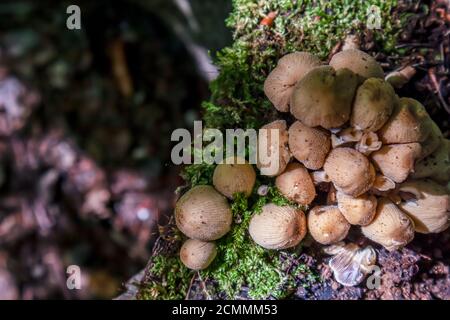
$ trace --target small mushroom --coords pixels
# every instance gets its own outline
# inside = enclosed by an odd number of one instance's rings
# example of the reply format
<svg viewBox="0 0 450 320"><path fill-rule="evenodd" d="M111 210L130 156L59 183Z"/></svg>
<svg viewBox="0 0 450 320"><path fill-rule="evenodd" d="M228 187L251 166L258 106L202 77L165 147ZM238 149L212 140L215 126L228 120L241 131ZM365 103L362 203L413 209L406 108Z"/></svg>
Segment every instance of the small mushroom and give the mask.
<svg viewBox="0 0 450 320"><path fill-rule="evenodd" d="M319 171L315 171L311 173L311 175L314 185L318 185L322 183L327 183L331 182L330 178L323 169Z"/></svg>
<svg viewBox="0 0 450 320"><path fill-rule="evenodd" d="M391 115L397 98L394 90L391 85L378 78L369 78L357 89L356 96L353 105L353 109L351 117L351 125L358 129L366 131L376 131L382 128Z"/></svg>
<svg viewBox="0 0 450 320"><path fill-rule="evenodd" d="M266 79L264 85L264 91L269 100L270 100L278 111L285 112L289 112L289 103L290 97L295 86L298 81L311 70L315 67L321 65L321 61L316 57L309 53L305 52L295 52L286 55L279 60L276 67L269 75Z"/></svg>
<svg viewBox="0 0 450 320"><path fill-rule="evenodd" d="M301 205L309 205L314 199L316 195L315 187L313 183L312 179L307 170L304 166L298 163L292 163L287 166L285 171L277 177L275 182L277 187L282 194L288 199L297 203Z"/></svg>
<svg viewBox="0 0 450 320"><path fill-rule="evenodd" d="M367 156L371 154L373 152L378 150L382 147L382 143L378 138L377 134L374 132L365 132L355 146L355 149L363 154Z"/></svg>
<svg viewBox="0 0 450 320"><path fill-rule="evenodd" d="M178 229L183 233L190 238L205 241L211 241L222 237L230 230L232 219L232 215L231 210L226 198L217 192L212 186L204 185L200 185L194 187L184 194L177 202L175 208L175 218Z"/></svg>
<svg viewBox="0 0 450 320"><path fill-rule="evenodd" d="M385 192L396 188L396 185L394 181L393 181L389 178L383 175L377 173L372 189L381 192Z"/></svg>
<svg viewBox="0 0 450 320"><path fill-rule="evenodd" d="M313 69L298 82L291 96L291 113L304 124L310 127L320 126L327 129L339 127L349 120L351 109L351 105L357 85L357 78L355 74L347 69L343 69L336 71L331 66L321 66Z"/></svg>
<svg viewBox="0 0 450 320"><path fill-rule="evenodd" d="M289 147L294 157L309 169L314 170L322 168L326 157L330 149L330 135L325 130L318 128L311 128L297 121L289 127Z"/></svg>
<svg viewBox="0 0 450 320"><path fill-rule="evenodd" d="M414 238L414 224L412 220L390 200L385 198L378 199L377 211L375 217L369 225L361 227L362 233L369 239L380 244L390 251L396 250L401 248L408 244Z"/></svg>
<svg viewBox="0 0 450 320"><path fill-rule="evenodd" d="M236 157L232 159L229 158L225 159L224 163L217 165L214 171L213 178L213 184L216 189L217 190L231 200L234 194L239 193L244 193L247 197L251 195L256 179L256 174L252 165L248 164L243 158L240 162Z"/></svg>
<svg viewBox="0 0 450 320"><path fill-rule="evenodd" d="M288 206L279 206L271 203L263 206L261 214L255 213L251 219L249 226L249 233L253 240L259 245L267 249L282 249L297 246L306 234L306 221L305 214L301 210Z"/></svg>
<svg viewBox="0 0 450 320"><path fill-rule="evenodd" d="M337 206L316 206L309 211L307 219L308 223L308 229L312 237L318 242L325 245L338 242L344 239L347 235L350 228L350 225L340 211Z"/></svg>
<svg viewBox="0 0 450 320"><path fill-rule="evenodd" d="M338 243L324 248L324 252L334 256L329 260L328 264L332 271L336 281L345 286L355 286L361 283L366 275L371 271L376 262L376 251L370 246L361 249L358 245L351 243L346 244L342 242Z"/></svg>
<svg viewBox="0 0 450 320"><path fill-rule="evenodd" d="M370 223L375 215L376 211L377 204L377 200L375 196L367 194L365 194L355 197L350 196L338 191L336 195L339 210L348 222L353 225L366 225Z"/></svg>
<svg viewBox="0 0 450 320"><path fill-rule="evenodd" d="M414 222L416 231L420 233L438 233L443 231L448 228L450 219L450 195L446 187L442 186L431 180L410 180L400 185L399 190L402 201L399 206L403 211L407 213Z"/></svg>
<svg viewBox="0 0 450 320"><path fill-rule="evenodd" d="M440 129L434 121L430 122L431 127L430 132L427 138L421 143L422 149L421 156L420 154L419 160L423 159L431 154L435 151L443 144L444 144L443 140L444 138L442 133Z"/></svg>
<svg viewBox="0 0 450 320"><path fill-rule="evenodd" d="M214 242L207 242L199 240L193 239L188 239L182 246L180 250L180 259L185 266L190 269L195 270L201 270L205 269L209 266L216 256L217 252L216 246Z"/></svg>
<svg viewBox="0 0 450 320"><path fill-rule="evenodd" d="M393 113L390 118L382 128L378 131L378 135L384 144L393 144L419 142L423 142L427 137L431 130L431 126L430 122L432 121L422 104L416 100L409 98L400 98L396 104Z"/></svg>
<svg viewBox="0 0 450 320"><path fill-rule="evenodd" d="M324 165L324 171L333 183L337 190L339 190L349 195L356 197L364 193L370 189L375 179L375 171L366 156L351 148L345 147L333 149L328 156Z"/></svg>
<svg viewBox="0 0 450 320"><path fill-rule="evenodd" d="M416 70L414 67L410 66L406 66L405 68L391 72L385 77L385 81L389 83L394 87L396 88L400 88L410 81L411 78L416 74Z"/></svg>
<svg viewBox="0 0 450 320"><path fill-rule="evenodd" d="M376 165L383 175L389 178L396 183L400 183L406 180L410 173L414 171L415 162L421 153L421 145L418 143L409 143L407 144L400 144L386 145L376 152L372 153L371 157L375 165Z"/></svg>
<svg viewBox="0 0 450 320"><path fill-rule="evenodd" d="M336 148L340 146L343 146L357 142L362 138L363 132L359 130L355 130L357 129L351 127L344 129L332 134L331 139L332 148Z"/></svg>
<svg viewBox="0 0 450 320"><path fill-rule="evenodd" d="M415 171L412 175L413 178L430 178L435 180L439 182L446 183L450 180L450 140L446 139L443 139L441 144L437 150L435 150L432 154L421 160L416 163L415 167Z"/></svg>
<svg viewBox="0 0 450 320"><path fill-rule="evenodd" d="M286 122L285 120L276 120L263 126L259 132L258 141L258 161L257 166L260 170L261 175L276 176L284 171L291 158L291 154L288 145L288 134Z"/></svg>
<svg viewBox="0 0 450 320"><path fill-rule="evenodd" d="M360 50L356 49L352 49L346 50L336 53L330 60L329 65L333 67L337 70L341 69L346 68L352 71L356 74L362 79L373 78L384 78L384 74L383 70L377 61L370 55Z"/></svg>

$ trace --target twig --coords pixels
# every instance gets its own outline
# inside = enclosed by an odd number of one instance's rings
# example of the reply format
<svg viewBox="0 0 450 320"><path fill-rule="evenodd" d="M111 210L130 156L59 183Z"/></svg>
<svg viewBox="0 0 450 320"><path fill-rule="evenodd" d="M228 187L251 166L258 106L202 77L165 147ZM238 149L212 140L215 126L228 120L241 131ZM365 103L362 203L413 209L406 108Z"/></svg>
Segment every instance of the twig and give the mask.
<svg viewBox="0 0 450 320"><path fill-rule="evenodd" d="M200 274L200 272L197 272L199 278L203 291L205 294L207 298L207 300L212 300L212 298L208 292L206 288L206 285L202 278Z"/></svg>
<svg viewBox="0 0 450 320"><path fill-rule="evenodd" d="M197 274L195 272L191 279L187 292L185 298L185 300L189 300L189 295L193 284Z"/></svg>

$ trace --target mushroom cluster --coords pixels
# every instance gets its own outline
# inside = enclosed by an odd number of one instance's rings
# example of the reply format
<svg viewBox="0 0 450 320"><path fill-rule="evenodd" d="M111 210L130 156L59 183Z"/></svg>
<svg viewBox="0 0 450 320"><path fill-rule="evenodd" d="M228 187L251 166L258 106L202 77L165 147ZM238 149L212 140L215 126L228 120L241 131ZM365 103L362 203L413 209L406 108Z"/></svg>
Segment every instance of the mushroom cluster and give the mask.
<svg viewBox="0 0 450 320"><path fill-rule="evenodd" d="M421 103L411 98L398 97L388 78L385 82L383 70L373 57L357 49L348 49L335 54L327 66L311 54L304 52L295 52L282 57L267 78L264 85L265 94L278 111L291 114L267 124L262 128L278 128L281 139L278 161L279 171L267 172L260 168L261 175L275 176L276 186L285 197L303 206L310 206L306 224L310 235L319 243L329 245L339 243L346 238L351 226L358 226L364 236L390 250L400 249L412 240L415 232L426 233L441 232L449 226L450 200L448 185L450 177L450 141L444 138L439 128L430 117ZM285 244L296 244L304 232L293 209L282 215L271 207L263 215L253 218L249 233L256 242L266 248L284 249ZM292 239L277 238L267 231L261 235L255 233L267 224L276 224L277 219L283 220L278 223ZM322 191L328 192L326 197L315 197ZM270 146L262 146L271 150Z"/></svg>

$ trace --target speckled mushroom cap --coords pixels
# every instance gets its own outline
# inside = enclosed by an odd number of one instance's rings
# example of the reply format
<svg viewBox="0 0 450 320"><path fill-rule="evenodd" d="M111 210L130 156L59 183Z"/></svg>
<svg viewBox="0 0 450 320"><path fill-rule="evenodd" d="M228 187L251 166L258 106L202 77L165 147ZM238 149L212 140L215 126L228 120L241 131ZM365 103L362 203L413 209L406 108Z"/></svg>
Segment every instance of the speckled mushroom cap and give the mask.
<svg viewBox="0 0 450 320"><path fill-rule="evenodd" d="M217 248L215 242L208 242L192 239L188 239L182 246L180 250L180 259L184 265L190 269L195 270L203 270L209 266L216 256L217 252Z"/></svg>
<svg viewBox="0 0 450 320"><path fill-rule="evenodd" d="M331 66L321 66L315 68L305 75L297 84L291 96L291 113L304 124L310 127L320 126L327 129L339 127L349 120L351 110L351 106L354 96L357 84L357 78L355 74L348 69L342 69L335 71Z"/></svg>
<svg viewBox="0 0 450 320"><path fill-rule="evenodd" d="M303 239L306 234L306 219L302 210L287 206L279 206L271 203L264 206L261 213L255 213L250 221L249 230L250 235L255 242L266 249L283 249L295 246Z"/></svg>
<svg viewBox="0 0 450 320"><path fill-rule="evenodd" d="M292 92L297 82L308 72L315 67L321 65L321 62L318 58L311 54L306 52L295 52L283 56L278 62L276 67L269 75L266 79L264 85L264 91L269 100L270 100L278 111L285 112L289 112L289 103Z"/></svg>
<svg viewBox="0 0 450 320"><path fill-rule="evenodd" d="M384 78L384 73L382 68L374 58L368 54L360 50L356 49L349 49L336 53L332 58L328 64L333 67L337 70L344 68L350 69L362 79L373 78Z"/></svg>
<svg viewBox="0 0 450 320"><path fill-rule="evenodd" d="M312 179L307 170L304 166L298 163L290 163L287 167L285 171L277 177L275 183L279 191L288 199L302 205L309 205L314 199L316 195L316 191Z"/></svg>
<svg viewBox="0 0 450 320"><path fill-rule="evenodd" d="M361 227L362 232L367 238L384 246L387 250L392 251L403 247L409 243L414 238L414 224L412 220L390 200L387 198L380 198L378 201L377 212L373 220L369 225Z"/></svg>
<svg viewBox="0 0 450 320"><path fill-rule="evenodd" d="M345 147L343 148L337 148L332 150L325 161L324 170L337 189L349 195L356 197L364 193L370 189L374 182L375 178L375 171L373 167L365 156L352 148Z"/></svg>
<svg viewBox="0 0 450 320"><path fill-rule="evenodd" d="M384 144L408 143L415 142L421 142L425 140L430 133L432 127L431 122L432 121L423 105L416 100L409 98L400 98L394 107L393 114L387 122L377 133Z"/></svg>
<svg viewBox="0 0 450 320"><path fill-rule="evenodd" d="M308 229L312 237L318 242L325 245L338 242L344 239L347 235L350 228L350 225L340 211L337 206L316 206L310 210L307 217Z"/></svg>
<svg viewBox="0 0 450 320"><path fill-rule="evenodd" d="M336 194L337 201L339 210L350 224L355 225L365 225L369 224L372 220L376 212L377 200L375 196L366 193L357 197L353 197L345 194L345 193L338 191Z"/></svg>
<svg viewBox="0 0 450 320"><path fill-rule="evenodd" d="M213 187L204 185L194 187L184 194L177 202L175 208L175 218L178 229L183 233L190 238L205 241L210 241L218 239L225 235L230 229L232 221L232 215L231 210L226 198L217 192Z"/></svg>
<svg viewBox="0 0 450 320"><path fill-rule="evenodd" d="M366 131L377 131L384 125L391 115L397 98L394 90L390 84L378 78L369 78L357 89L356 96L353 105L353 110L351 116L351 122L352 126L358 129Z"/></svg>
<svg viewBox="0 0 450 320"><path fill-rule="evenodd" d="M448 228L450 221L450 192L446 187L442 186L431 180L408 180L408 181L400 185L398 190L402 194L406 193L405 198L398 206L414 221L416 231L420 233L436 233L444 231Z"/></svg>
<svg viewBox="0 0 450 320"><path fill-rule="evenodd" d="M217 190L231 200L234 194L239 193L243 193L247 197L251 195L256 179L256 174L252 166L243 159L239 159L235 157L225 159L224 162L216 166L213 176L213 184L216 189Z"/></svg>
<svg viewBox="0 0 450 320"><path fill-rule="evenodd" d="M292 155L308 169L315 170L321 169L330 150L331 146L330 133L320 128L311 128L303 124L299 121L295 121L289 129L289 147Z"/></svg>
<svg viewBox="0 0 450 320"><path fill-rule="evenodd" d="M415 162L421 153L421 145L418 143L409 143L405 144L401 144L385 145L379 150L372 153L371 158L373 162L383 175L389 178L396 183L400 183L406 180L409 175L414 171Z"/></svg>

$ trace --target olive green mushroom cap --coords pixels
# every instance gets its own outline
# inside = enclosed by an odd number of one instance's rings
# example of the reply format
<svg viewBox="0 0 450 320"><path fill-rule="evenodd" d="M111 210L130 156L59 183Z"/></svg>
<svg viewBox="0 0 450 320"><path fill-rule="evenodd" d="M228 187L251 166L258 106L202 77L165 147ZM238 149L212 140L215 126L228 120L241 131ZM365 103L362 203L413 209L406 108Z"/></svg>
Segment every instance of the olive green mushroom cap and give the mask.
<svg viewBox="0 0 450 320"><path fill-rule="evenodd" d="M333 67L337 70L344 68L350 69L362 79L373 78L384 78L384 74L383 70L377 61L370 55L360 50L356 49L349 49L336 53L332 58L328 64Z"/></svg>

